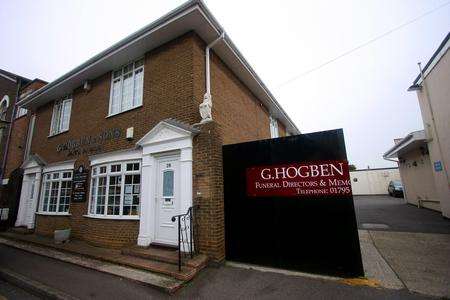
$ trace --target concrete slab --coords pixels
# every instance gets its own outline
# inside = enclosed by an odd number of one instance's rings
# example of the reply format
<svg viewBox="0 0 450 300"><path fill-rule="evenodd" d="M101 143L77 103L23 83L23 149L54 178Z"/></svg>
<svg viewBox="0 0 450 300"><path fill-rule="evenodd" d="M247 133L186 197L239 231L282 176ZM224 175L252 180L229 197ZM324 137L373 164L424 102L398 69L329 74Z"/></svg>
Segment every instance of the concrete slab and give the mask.
<svg viewBox="0 0 450 300"><path fill-rule="evenodd" d="M382 256L375 246L371 238L369 231L365 230L359 230L359 234L360 242L361 252L365 274L368 279L376 281L380 286L391 289L395 289L399 290L405 288L403 284L396 274Z"/></svg>
<svg viewBox="0 0 450 300"><path fill-rule="evenodd" d="M378 231L371 231L370 234L377 249L386 260L409 290L411 291L434 296L450 298L450 234L444 234Z"/></svg>

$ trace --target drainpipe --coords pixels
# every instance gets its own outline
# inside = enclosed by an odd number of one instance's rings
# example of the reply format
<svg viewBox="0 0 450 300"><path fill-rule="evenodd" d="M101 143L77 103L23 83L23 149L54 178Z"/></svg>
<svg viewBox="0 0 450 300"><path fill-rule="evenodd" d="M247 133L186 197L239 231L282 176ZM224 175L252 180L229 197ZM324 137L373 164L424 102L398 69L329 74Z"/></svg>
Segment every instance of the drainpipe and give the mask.
<svg viewBox="0 0 450 300"><path fill-rule="evenodd" d="M225 38L225 34L223 31L220 36L208 45L207 46L205 50L205 63L206 83L206 91L204 97L205 98L211 99L211 95L210 78L210 49L214 47L217 43Z"/></svg>
<svg viewBox="0 0 450 300"><path fill-rule="evenodd" d="M16 105L19 99L19 92L21 88L22 83L22 79L21 78L17 78L18 84L17 82L17 87L15 101L14 101L12 113L11 118L9 125L8 134L6 142L5 147L2 164L0 172L0 178L1 182L0 183L2 184L4 173L5 175L6 162L8 155L10 139L15 119L16 109Z"/></svg>

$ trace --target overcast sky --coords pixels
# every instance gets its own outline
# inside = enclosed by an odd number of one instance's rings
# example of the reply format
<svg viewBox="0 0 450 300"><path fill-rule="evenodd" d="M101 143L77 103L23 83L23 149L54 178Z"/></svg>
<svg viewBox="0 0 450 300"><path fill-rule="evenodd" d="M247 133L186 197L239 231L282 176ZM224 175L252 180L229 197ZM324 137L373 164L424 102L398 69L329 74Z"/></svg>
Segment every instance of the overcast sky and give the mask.
<svg viewBox="0 0 450 300"><path fill-rule="evenodd" d="M426 63L450 29L450 5L445 6L426 16L308 75L296 78L301 74L392 29L448 2L448 0L419 0L263 1L205 0L207 5L237 46L303 133L339 128L344 129L349 160L359 168L394 166L381 158L382 154L392 146L394 138L405 136L409 132L423 128L420 112L415 93L405 91L418 73L417 61ZM0 68L31 78L38 77L48 81L52 81L111 45L183 3L177 0L151 1L96 1L92 0L33 1L0 0Z"/></svg>

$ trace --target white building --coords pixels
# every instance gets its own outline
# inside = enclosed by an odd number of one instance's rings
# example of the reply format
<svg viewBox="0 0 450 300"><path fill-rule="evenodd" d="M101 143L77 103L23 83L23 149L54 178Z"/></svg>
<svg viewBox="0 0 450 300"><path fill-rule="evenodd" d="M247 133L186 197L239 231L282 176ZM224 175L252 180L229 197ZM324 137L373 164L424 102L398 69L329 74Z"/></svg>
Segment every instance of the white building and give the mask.
<svg viewBox="0 0 450 300"><path fill-rule="evenodd" d="M350 173L351 183L353 195L377 195L388 194L388 186L390 181L395 180L400 180L400 174L398 168L394 167L395 168L386 168L364 169L352 171Z"/></svg>

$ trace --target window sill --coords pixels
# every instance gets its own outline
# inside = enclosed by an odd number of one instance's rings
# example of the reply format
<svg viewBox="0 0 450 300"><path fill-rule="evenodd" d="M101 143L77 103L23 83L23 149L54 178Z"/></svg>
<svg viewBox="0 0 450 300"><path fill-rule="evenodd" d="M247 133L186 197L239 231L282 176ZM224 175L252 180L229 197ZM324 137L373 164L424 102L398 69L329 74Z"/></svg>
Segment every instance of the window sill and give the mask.
<svg viewBox="0 0 450 300"><path fill-rule="evenodd" d="M34 214L38 215L53 216L71 216L71 214L69 213L53 212L37 212Z"/></svg>
<svg viewBox="0 0 450 300"><path fill-rule="evenodd" d="M48 138L50 138L67 132L70 130L65 130L54 134L52 134L48 135Z"/></svg>
<svg viewBox="0 0 450 300"><path fill-rule="evenodd" d="M121 114L124 113L140 108L144 105L141 104L137 106L131 108L117 113L111 114L110 114L104 118L108 118L116 116Z"/></svg>
<svg viewBox="0 0 450 300"><path fill-rule="evenodd" d="M83 217L96 219L113 220L119 220L117 221L124 220L134 220L139 221L139 216L113 216L95 215L83 215Z"/></svg>

